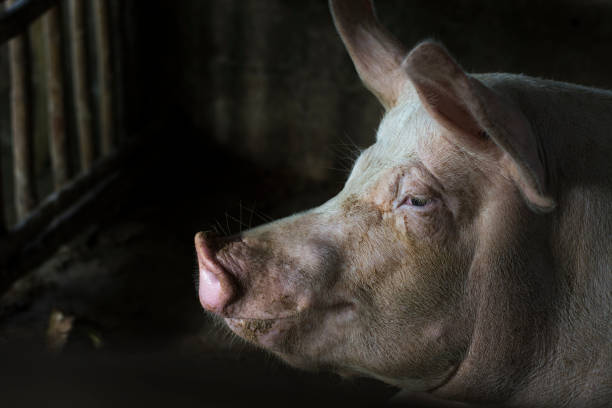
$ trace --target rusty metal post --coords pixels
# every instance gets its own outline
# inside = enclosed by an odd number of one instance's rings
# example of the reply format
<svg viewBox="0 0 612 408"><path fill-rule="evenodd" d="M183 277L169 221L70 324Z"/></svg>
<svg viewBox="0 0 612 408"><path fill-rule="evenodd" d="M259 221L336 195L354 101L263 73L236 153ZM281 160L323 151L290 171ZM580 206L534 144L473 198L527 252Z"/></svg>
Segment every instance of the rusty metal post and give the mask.
<svg viewBox="0 0 612 408"><path fill-rule="evenodd" d="M64 106L64 86L62 73L61 44L59 21L59 6L55 6L44 16L43 23L47 63L47 82L49 122L49 137L50 153L53 172L54 184L56 190L62 187L68 179L67 147L66 142L65 117Z"/></svg>
<svg viewBox="0 0 612 408"><path fill-rule="evenodd" d="M11 80L11 121L13 140L15 206L18 221L23 220L34 208L36 203L35 184L33 168L33 150L30 121L30 113L28 95L28 85L26 44L25 35L20 35L9 41L9 53ZM7 2L10 7L14 0Z"/></svg>
<svg viewBox="0 0 612 408"><path fill-rule="evenodd" d="M108 0L93 0L94 14L94 24L96 39L96 45L98 57L98 65L97 69L99 92L100 135L101 139L101 150L103 155L109 154L113 147L113 132L112 95L112 76L110 48L109 26L108 22L109 16Z"/></svg>
<svg viewBox="0 0 612 408"><path fill-rule="evenodd" d="M80 153L81 167L84 172L90 169L94 159L94 150L92 134L92 120L88 94L87 83L86 47L84 13L84 4L83 0L69 0L72 61L73 83L78 135L79 135Z"/></svg>

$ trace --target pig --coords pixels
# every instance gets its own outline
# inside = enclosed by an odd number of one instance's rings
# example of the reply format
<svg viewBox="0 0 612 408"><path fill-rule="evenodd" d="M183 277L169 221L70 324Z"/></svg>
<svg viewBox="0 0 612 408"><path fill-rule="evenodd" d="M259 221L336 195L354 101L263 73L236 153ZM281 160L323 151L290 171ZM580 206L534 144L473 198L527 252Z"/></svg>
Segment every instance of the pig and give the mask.
<svg viewBox="0 0 612 408"><path fill-rule="evenodd" d="M361 152L341 192L321 206L226 238L202 231L195 236L199 273L198 297L204 309L221 318L236 335L273 353L291 365L308 370L331 370L343 376L370 376L402 389L402 395L422 395L443 404L485 404L510 407L603 407L612 404L612 137L612 91L509 74L467 74L440 43L425 40L409 51L380 24L369 0L330 0L334 22L362 81L386 109L373 145Z"/></svg>

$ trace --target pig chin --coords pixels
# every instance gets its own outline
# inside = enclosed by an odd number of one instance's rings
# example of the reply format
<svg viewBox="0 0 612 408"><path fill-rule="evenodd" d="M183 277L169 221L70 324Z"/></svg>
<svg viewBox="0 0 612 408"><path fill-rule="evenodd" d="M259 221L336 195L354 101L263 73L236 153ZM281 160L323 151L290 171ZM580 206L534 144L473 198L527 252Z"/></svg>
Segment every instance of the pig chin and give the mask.
<svg viewBox="0 0 612 408"><path fill-rule="evenodd" d="M290 364L305 369L320 369L312 365L333 348L333 344L341 337L342 328L350 324L355 317L355 307L349 302L338 302L331 305L315 305L301 312L296 312L293 316L267 319L261 319L226 317L224 319L228 327L237 335L269 351L273 352Z"/></svg>
<svg viewBox="0 0 612 408"><path fill-rule="evenodd" d="M282 347L292 328L296 326L297 317L289 317L274 319L264 319L236 318L228 317L224 319L227 325L236 335L262 347L271 351L275 351L279 352L284 351Z"/></svg>

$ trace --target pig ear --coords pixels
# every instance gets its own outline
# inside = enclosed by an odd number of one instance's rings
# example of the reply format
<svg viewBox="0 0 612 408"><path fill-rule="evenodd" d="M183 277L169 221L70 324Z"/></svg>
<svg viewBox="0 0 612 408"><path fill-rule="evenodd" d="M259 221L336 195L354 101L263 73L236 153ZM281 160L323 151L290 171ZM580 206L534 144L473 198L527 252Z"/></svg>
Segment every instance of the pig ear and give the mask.
<svg viewBox="0 0 612 408"><path fill-rule="evenodd" d="M387 110L395 105L404 86L408 81L405 71L401 69L401 64L407 53L406 49L381 25L376 17L373 5L370 0L330 0L330 6L336 27L354 63L359 76L366 86L379 100Z"/></svg>
<svg viewBox="0 0 612 408"><path fill-rule="evenodd" d="M472 152L479 154L486 154L496 159L511 177L532 209L540 211L551 211L555 206L554 200L548 196L545 164L543 151L532 131L529 122L518 108L476 79L466 74L441 45L431 42L425 42L416 47L406 58L405 67L422 103L433 118L449 131L458 142Z"/></svg>

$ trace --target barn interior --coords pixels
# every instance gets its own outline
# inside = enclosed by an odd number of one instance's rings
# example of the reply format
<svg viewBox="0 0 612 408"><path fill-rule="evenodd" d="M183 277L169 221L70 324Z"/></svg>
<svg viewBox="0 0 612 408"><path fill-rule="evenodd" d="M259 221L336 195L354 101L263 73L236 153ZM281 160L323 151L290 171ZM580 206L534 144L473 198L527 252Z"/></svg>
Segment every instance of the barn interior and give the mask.
<svg viewBox="0 0 612 408"><path fill-rule="evenodd" d="M159 0L25 0L0 2L4 9L0 17L0 350L0 392L3 406L145 406L336 405L381 406L398 390L373 379L345 379L330 373L304 373L233 337L200 307L194 284L196 265L192 236L202 229L228 235L323 203L341 189L358 151L373 143L383 109L361 83L335 29L325 0L183 0L170 2ZM379 20L408 47L430 37L443 43L468 72L511 72L610 89L612 85L612 2L605 0L550 0L499 2L480 0L377 0Z"/></svg>

